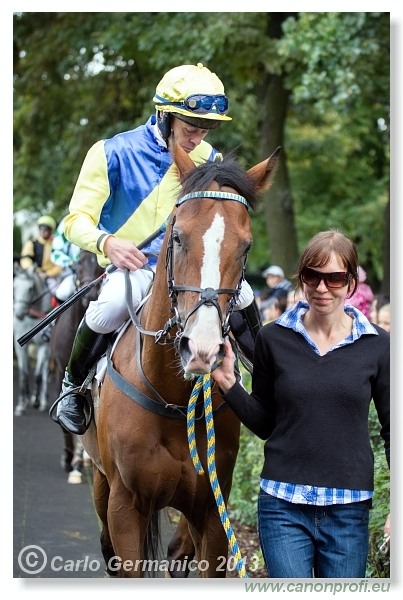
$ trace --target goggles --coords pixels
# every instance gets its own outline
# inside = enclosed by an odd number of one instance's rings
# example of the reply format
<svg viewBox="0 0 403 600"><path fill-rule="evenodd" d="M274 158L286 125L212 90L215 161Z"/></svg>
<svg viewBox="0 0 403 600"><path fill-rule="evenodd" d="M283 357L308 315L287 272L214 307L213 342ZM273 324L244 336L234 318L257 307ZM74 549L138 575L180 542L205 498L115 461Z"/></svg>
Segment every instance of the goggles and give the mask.
<svg viewBox="0 0 403 600"><path fill-rule="evenodd" d="M184 108L196 114L205 114L214 112L224 116L228 111L228 98L222 94L216 95L194 94L189 96L182 102L169 102L164 99L164 102L177 107Z"/></svg>
<svg viewBox="0 0 403 600"><path fill-rule="evenodd" d="M301 273L301 278L304 283L310 286L317 288L321 281L323 280L326 287L332 289L342 288L348 285L352 278L351 273L345 272L339 272L323 273L307 267L305 267Z"/></svg>

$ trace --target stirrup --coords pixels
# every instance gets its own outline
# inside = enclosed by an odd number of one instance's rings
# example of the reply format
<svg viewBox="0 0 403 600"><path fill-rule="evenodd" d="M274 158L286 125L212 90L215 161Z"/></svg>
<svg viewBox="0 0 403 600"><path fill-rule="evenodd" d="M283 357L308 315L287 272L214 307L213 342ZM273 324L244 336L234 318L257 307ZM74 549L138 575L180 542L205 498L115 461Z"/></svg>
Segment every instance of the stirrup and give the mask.
<svg viewBox="0 0 403 600"><path fill-rule="evenodd" d="M84 406L89 406L89 414L87 419L87 411L84 411L86 418L86 429L88 429L93 418L93 405L92 398L87 395L83 389L86 383L87 380L81 385L71 388L65 392L60 395L54 402L51 406L48 412L50 419L54 422L60 425L57 415L57 407L60 401L64 399L68 395L72 393L78 394L82 396L84 401Z"/></svg>

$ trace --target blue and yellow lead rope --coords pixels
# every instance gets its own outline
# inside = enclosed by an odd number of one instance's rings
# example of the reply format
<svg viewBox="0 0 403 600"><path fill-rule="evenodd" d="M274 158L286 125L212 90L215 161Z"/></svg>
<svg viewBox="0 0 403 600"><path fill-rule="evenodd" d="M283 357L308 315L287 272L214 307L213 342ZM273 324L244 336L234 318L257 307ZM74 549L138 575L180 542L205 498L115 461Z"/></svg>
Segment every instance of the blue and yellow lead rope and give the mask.
<svg viewBox="0 0 403 600"><path fill-rule="evenodd" d="M197 398L202 387L204 394L204 403L206 427L207 439L207 463L210 482L216 501L221 521L228 539L231 551L236 560L236 566L239 576L243 578L248 578L245 567L235 535L229 520L225 504L217 477L215 461L215 436L211 396L211 383L210 374L198 377L189 401L187 415L187 427L189 451L195 468L197 473L203 475L204 471L198 455L195 436L195 410Z"/></svg>

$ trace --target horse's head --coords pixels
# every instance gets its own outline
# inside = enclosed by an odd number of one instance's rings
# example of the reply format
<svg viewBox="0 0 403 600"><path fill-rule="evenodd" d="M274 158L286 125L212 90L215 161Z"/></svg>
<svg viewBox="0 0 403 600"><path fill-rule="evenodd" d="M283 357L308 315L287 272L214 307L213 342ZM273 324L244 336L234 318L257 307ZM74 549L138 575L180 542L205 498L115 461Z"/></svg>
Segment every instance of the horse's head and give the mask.
<svg viewBox="0 0 403 600"><path fill-rule="evenodd" d="M249 210L255 207L257 193L268 188L279 156L279 149L269 158L246 172L231 159L219 163L209 162L197 167L180 147L175 147L174 158L180 174L182 189L169 225L170 235L167 254L168 287L179 330L177 346L185 374L198 375L209 373L222 358L224 349L223 343L228 331L228 319L237 301L244 274L247 256L252 244L252 237Z"/></svg>
<svg viewBox="0 0 403 600"><path fill-rule="evenodd" d="M35 265L25 270L20 267L15 269L15 275L13 281L13 302L14 316L19 319L23 319L34 302L40 293L39 287L40 283L39 275L36 272Z"/></svg>

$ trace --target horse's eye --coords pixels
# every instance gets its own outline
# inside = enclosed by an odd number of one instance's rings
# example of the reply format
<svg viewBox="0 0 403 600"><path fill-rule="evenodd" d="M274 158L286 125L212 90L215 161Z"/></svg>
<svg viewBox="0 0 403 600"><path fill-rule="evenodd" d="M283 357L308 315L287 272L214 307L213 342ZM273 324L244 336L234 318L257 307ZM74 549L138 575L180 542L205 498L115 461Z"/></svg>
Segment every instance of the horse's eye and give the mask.
<svg viewBox="0 0 403 600"><path fill-rule="evenodd" d="M172 236L173 241L178 245L181 245L181 240L179 235L177 231L173 231Z"/></svg>

